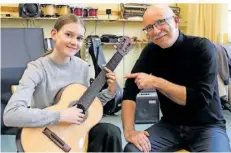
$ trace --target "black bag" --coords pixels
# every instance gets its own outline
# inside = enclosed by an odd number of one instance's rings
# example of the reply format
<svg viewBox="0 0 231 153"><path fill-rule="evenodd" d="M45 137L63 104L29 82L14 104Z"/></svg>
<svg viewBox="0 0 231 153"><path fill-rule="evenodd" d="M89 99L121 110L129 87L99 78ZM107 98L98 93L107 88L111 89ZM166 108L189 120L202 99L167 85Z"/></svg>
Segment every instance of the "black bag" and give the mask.
<svg viewBox="0 0 231 153"><path fill-rule="evenodd" d="M119 37L115 35L107 34L105 34L101 36L101 42L110 43L117 43L118 41L118 39Z"/></svg>

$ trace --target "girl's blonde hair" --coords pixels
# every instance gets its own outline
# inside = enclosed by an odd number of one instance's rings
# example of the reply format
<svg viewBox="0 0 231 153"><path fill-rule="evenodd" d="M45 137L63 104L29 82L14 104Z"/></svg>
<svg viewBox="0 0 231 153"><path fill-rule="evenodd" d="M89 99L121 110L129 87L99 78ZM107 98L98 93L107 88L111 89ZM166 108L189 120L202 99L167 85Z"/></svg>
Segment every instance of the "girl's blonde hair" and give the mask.
<svg viewBox="0 0 231 153"><path fill-rule="evenodd" d="M71 23L77 23L81 25L85 30L86 32L86 27L82 19L81 19L77 16L73 14L65 14L67 15L63 15L58 18L54 26L54 30L55 28L57 32L65 25ZM53 50L49 51L48 51L41 56L43 57L51 53L52 51Z"/></svg>

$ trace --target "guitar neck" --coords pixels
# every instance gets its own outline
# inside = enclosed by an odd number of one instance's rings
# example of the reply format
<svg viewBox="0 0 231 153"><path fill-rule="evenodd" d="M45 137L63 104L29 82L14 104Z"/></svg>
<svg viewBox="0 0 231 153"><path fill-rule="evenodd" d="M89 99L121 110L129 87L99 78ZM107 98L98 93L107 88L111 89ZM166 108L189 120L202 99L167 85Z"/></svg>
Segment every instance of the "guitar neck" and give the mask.
<svg viewBox="0 0 231 153"><path fill-rule="evenodd" d="M82 96L79 100L78 103L78 104L82 104L85 108L86 109L88 109L90 106L95 97L96 97L104 85L106 81L106 74L104 70L102 70L91 85ZM112 71L114 71L117 66L122 59L123 57L124 56L120 54L118 50L107 64L106 67Z"/></svg>

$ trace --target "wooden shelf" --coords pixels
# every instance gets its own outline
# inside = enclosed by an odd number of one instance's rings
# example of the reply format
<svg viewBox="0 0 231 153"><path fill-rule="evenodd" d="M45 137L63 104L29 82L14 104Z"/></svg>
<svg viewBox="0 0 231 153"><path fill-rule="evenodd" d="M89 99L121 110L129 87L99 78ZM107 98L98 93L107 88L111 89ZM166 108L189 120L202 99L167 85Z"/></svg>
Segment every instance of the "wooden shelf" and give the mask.
<svg viewBox="0 0 231 153"><path fill-rule="evenodd" d="M30 20L55 20L59 18L56 17L34 17L36 18L30 17L25 17L27 18L19 17L1 17L1 19L14 19L27 20L25 19ZM118 19L108 19L92 18L83 18L84 21L119 21L124 22L122 21L127 22L129 21L134 22L140 22L143 20L134 20Z"/></svg>
<svg viewBox="0 0 231 153"><path fill-rule="evenodd" d="M142 19L134 19L136 20L129 19L108 19L92 18L83 18L84 21L103 21L110 22L114 21L119 22L142 22ZM6 20L14 19L18 20L16 19L25 20L55 20L58 18L56 17L38 17L34 18L30 17L32 18L28 17L26 18L20 17L1 17L1 19ZM187 22L183 21L180 21L180 26L182 27L187 26Z"/></svg>

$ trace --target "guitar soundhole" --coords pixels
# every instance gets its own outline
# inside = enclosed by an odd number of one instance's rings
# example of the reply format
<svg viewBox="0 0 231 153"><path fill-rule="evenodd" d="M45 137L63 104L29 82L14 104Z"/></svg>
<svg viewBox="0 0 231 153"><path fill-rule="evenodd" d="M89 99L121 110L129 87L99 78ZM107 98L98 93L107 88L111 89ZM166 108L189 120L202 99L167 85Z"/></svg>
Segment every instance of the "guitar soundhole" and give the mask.
<svg viewBox="0 0 231 153"><path fill-rule="evenodd" d="M83 114L86 114L86 110L84 106L81 104L77 104L77 108L78 108L83 110Z"/></svg>
<svg viewBox="0 0 231 153"><path fill-rule="evenodd" d="M76 107L83 110L83 114L85 114L83 118L83 122L87 119L88 115L88 112L85 107L81 104L76 104Z"/></svg>
<svg viewBox="0 0 231 153"><path fill-rule="evenodd" d="M87 119L88 115L88 111L86 109L82 104L78 104L78 101L72 101L69 105L69 107L75 107L83 110L83 114L85 114L83 120L83 122Z"/></svg>

